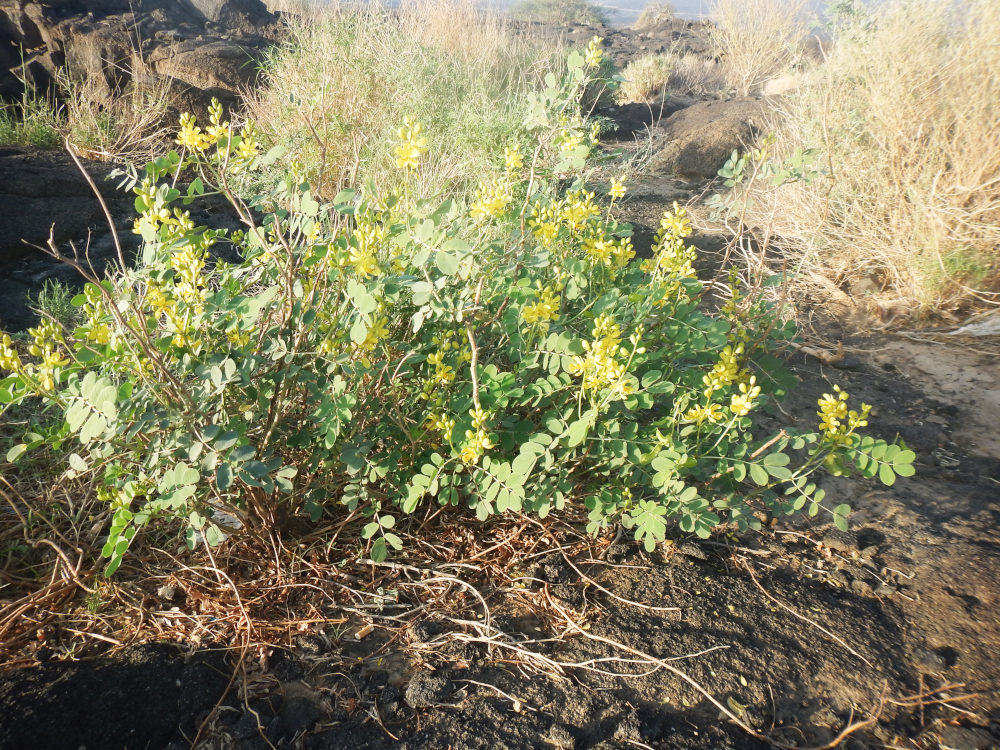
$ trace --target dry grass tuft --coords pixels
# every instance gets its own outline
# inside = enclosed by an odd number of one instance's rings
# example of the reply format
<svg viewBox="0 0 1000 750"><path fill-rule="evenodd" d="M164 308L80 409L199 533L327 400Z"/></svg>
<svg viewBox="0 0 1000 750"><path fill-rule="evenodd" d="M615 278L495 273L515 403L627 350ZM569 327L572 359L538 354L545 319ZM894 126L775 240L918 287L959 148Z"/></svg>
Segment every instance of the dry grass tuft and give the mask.
<svg viewBox="0 0 1000 750"><path fill-rule="evenodd" d="M785 71L799 60L808 32L806 21L807 0L714 0L711 6L709 34L712 43L720 57L727 78L740 96L746 96L777 74Z"/></svg>
<svg viewBox="0 0 1000 750"><path fill-rule="evenodd" d="M670 92L701 96L718 93L726 84L718 63L713 60L690 54L681 55L673 52L647 55L630 62L622 72L623 81L618 91L620 103L652 101Z"/></svg>
<svg viewBox="0 0 1000 750"><path fill-rule="evenodd" d="M672 3L660 0L654 0L646 4L633 25L633 29L640 31L655 29L660 26L670 22L676 17L676 10Z"/></svg>
<svg viewBox="0 0 1000 750"><path fill-rule="evenodd" d="M64 74L60 79L60 86L66 94L62 109L64 117L60 130L80 153L90 158L118 161L143 162L160 151L169 138L171 123L167 122L170 109L170 87L166 79L146 76L133 77L133 82L123 89L110 95L96 92L85 84Z"/></svg>
<svg viewBox="0 0 1000 750"><path fill-rule="evenodd" d="M784 158L803 148L820 147L816 166L826 171L811 181L750 188L750 211L756 224L767 227L801 268L796 282L825 298L867 294L869 304L885 317L944 314L972 301L997 302L1000 282L1000 56L1000 6L992 0L969 0L958 14L945 3L897 2L844 30L826 61L808 72L800 89L785 100L777 119L777 154Z"/></svg>

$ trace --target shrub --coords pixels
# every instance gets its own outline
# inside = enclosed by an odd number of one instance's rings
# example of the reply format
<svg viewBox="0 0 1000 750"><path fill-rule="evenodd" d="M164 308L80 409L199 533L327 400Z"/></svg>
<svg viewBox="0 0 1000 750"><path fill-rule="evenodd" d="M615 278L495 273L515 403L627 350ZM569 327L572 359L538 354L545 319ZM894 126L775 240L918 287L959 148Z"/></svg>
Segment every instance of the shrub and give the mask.
<svg viewBox="0 0 1000 750"><path fill-rule="evenodd" d="M566 26L575 24L597 26L605 25L608 21L605 11L599 6L588 0L519 0L510 7L510 16L521 21Z"/></svg>
<svg viewBox="0 0 1000 750"><path fill-rule="evenodd" d="M59 280L47 279L38 293L34 300L34 306L41 317L51 319L61 326L67 328L74 327L79 321L79 309L71 303L76 292Z"/></svg>
<svg viewBox="0 0 1000 750"><path fill-rule="evenodd" d="M471 199L426 200L414 189L430 144L416 120L406 121L392 145L402 184L384 191L371 185L322 202L292 173L249 205L239 195L278 154L260 154L252 126L237 132L216 106L205 130L185 115L178 140L183 149L152 162L135 188L143 264L104 281L93 278L77 300L86 320L72 331L47 320L31 332L31 358L23 361L8 338L0 342L0 365L13 372L0 383L0 401L40 398L48 414L7 457L50 444L68 453L69 474L94 477L114 512L105 553L109 575L138 534L155 522L180 522L189 544L215 544L236 531L266 536L293 514L349 513L368 519L361 533L375 560L402 546L401 522L433 504L468 507L480 521L508 511L546 515L585 506L591 533L621 522L649 549L664 538L668 517L702 537L722 522L757 528L763 515L823 509L823 494L808 477L822 465L840 472L852 466L886 481L912 473L913 453L860 435L868 410L849 411L846 393L823 396L819 431L756 438L752 415L781 393L780 366L769 350L788 334L763 304L735 295L718 316L706 312L705 287L695 278L687 217L679 208L665 213L651 258L635 259L628 227L614 219L614 203L625 191L616 181L603 207L581 180L594 133L576 109L591 69L580 54L572 54L565 74L532 98L519 140L493 156L500 174L481 183ZM181 205L215 190L227 196L246 227L237 233L194 227ZM238 263L208 262L207 248L226 240L243 255ZM171 186L180 170L197 175L185 192ZM828 510L842 526L847 507ZM586 60L600 62L593 44Z"/></svg>
<svg viewBox="0 0 1000 750"><path fill-rule="evenodd" d="M670 2L653 1L646 4L633 25L634 29L640 31L653 30L664 24L671 22L676 18L676 10Z"/></svg>
<svg viewBox="0 0 1000 750"><path fill-rule="evenodd" d="M422 195L463 194L481 174L494 168L491 158L520 128L527 96L555 66L553 54L516 36L502 19L465 2L405 3L398 12L375 8L291 20L289 39L263 62L264 85L247 98L246 107L265 144L288 144L288 153L275 164L276 170L295 168L308 178L318 196L333 197L344 184L371 180L383 186L399 180L392 150L392 136L406 114L422 122L430 149L417 180Z"/></svg>
<svg viewBox="0 0 1000 750"><path fill-rule="evenodd" d="M670 52L666 53L645 55L630 62L622 72L622 81L618 90L618 98L622 103L651 101L669 92L703 96L720 91L724 84L718 65L713 60L702 58L692 54L680 55Z"/></svg>
<svg viewBox="0 0 1000 750"><path fill-rule="evenodd" d="M758 180L749 190L749 220L772 234L802 271L791 278L801 291L822 303L866 303L844 293L856 285L872 289L871 310L905 317L935 315L981 299L994 300L1000 273L1000 156L1000 50L995 42L1000 34L1000 6L987 0L973 0L952 13L949 4L894 3L845 24L826 61L807 72L799 89L787 96L776 115L773 160L779 163L813 149L814 179L785 180L779 187Z"/></svg>
<svg viewBox="0 0 1000 750"><path fill-rule="evenodd" d="M808 30L805 20L807 0L712 0L710 16L709 37L721 61L726 77L739 95L746 96L772 77L787 70L800 59Z"/></svg>

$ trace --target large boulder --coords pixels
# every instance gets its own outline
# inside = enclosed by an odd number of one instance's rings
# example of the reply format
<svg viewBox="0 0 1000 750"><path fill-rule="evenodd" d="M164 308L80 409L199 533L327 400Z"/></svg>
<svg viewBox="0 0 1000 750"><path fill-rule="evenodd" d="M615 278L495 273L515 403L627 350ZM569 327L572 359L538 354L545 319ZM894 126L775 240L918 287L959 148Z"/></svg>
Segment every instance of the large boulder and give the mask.
<svg viewBox="0 0 1000 750"><path fill-rule="evenodd" d="M139 75L161 77L202 109L213 96L234 101L240 89L252 80L260 56L281 35L280 17L269 12L260 0L67 0L0 0L0 97L15 98L22 78L39 90L45 90L65 72L85 82L92 92L109 95Z"/></svg>
<svg viewBox="0 0 1000 750"><path fill-rule="evenodd" d="M654 170L675 174L688 179L700 180L713 178L729 157L732 151L744 148L753 142L763 126L764 107L760 101L748 99L726 101L704 101L693 104L672 114L660 123L656 137L657 141L664 144L650 164Z"/></svg>

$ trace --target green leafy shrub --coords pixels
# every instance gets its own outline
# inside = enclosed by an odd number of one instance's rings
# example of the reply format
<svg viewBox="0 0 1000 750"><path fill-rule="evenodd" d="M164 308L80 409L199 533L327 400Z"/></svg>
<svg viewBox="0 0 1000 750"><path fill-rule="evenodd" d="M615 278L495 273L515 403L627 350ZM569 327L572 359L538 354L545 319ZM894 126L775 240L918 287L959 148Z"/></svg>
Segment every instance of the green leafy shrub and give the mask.
<svg viewBox="0 0 1000 750"><path fill-rule="evenodd" d="M605 11L598 5L588 0L520 0L510 8L510 13L513 18L523 21L562 25L579 24L597 26L607 24L608 20Z"/></svg>
<svg viewBox="0 0 1000 750"><path fill-rule="evenodd" d="M24 360L8 338L0 342L0 365L13 373L0 382L0 400L9 403L37 397L48 411L7 458L49 445L65 451L70 474L92 476L115 513L104 553L111 574L136 536L154 522L180 522L189 544L215 544L236 531L266 535L294 514L357 513L368 519L361 533L376 560L403 545L398 523L433 503L466 508L482 521L506 512L556 514L572 505L587 510L592 533L620 522L650 549L665 535L668 518L702 537L723 522L756 528L765 516L825 507L810 475L823 466L838 472L854 468L888 482L912 472L913 453L860 435L867 411L849 411L845 393L823 397L818 431L757 438L752 416L782 392L779 363L770 349L792 333L761 303L735 296L717 316L706 312L704 285L695 277L687 217L679 208L665 213L651 258L635 259L629 227L613 218L625 186L616 180L603 207L581 180L594 137L577 104L599 59L573 53L561 80L553 76L531 102L521 138L496 156L498 173L481 184L471 200L425 201L412 187L430 145L417 121L404 120L394 144L395 163L405 178L400 189L346 191L323 203L293 173L248 205L239 196L280 154L260 154L252 127L237 132L216 107L205 130L185 115L177 141L183 148L149 164L134 190L144 248L139 267L88 285L76 301L86 320L71 331L48 319L31 332L31 357ZM195 227L181 207L214 190L228 196L246 228L232 233ZM242 253L238 264L209 259L209 246L230 242ZM196 175L185 192L171 186L180 169ZM848 508L828 509L840 525Z"/></svg>

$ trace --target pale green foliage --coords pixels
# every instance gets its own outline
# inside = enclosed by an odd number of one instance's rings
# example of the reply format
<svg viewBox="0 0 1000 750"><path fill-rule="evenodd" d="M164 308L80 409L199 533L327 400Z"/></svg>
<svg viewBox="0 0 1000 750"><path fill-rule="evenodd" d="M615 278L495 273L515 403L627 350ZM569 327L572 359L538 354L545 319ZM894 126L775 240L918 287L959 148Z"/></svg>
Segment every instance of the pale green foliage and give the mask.
<svg viewBox="0 0 1000 750"><path fill-rule="evenodd" d="M365 521L360 538L376 560L404 546L404 522L435 504L465 508L482 521L506 513L552 514L586 508L591 533L621 523L649 550L665 537L668 522L704 538L722 522L755 529L769 516L824 509L822 493L808 477L824 466L838 473L852 468L887 481L912 472L913 453L859 435L868 411L848 412L846 394L824 395L820 431L759 438L752 415L784 390L781 363L769 350L793 331L777 324L766 304L734 295L719 314L709 314L685 237L691 232L683 209L666 212L651 258L635 260L628 227L582 186L594 133L577 108L593 67L574 52L561 79L552 75L530 102L518 140L494 155L500 175L480 184L471 200L424 200L415 188L428 144L416 122L405 121L392 148L403 175L399 188L347 190L323 202L292 174L245 205L239 195L261 181L281 152L258 153L252 128L237 133L216 108L206 131L185 116L178 139L187 149L152 162L135 188L144 245L139 267L87 287L77 300L86 320L72 331L48 323L32 331L31 358L25 361L2 341L0 361L13 374L0 382L0 403L39 397L52 419L41 419L7 458L51 446L68 455L68 474L93 478L114 514L104 554L111 574L135 539L155 521L180 524L188 544L217 544L233 533L265 534L287 516L358 513ZM215 189L230 198L246 229L228 233L194 226L179 207ZM207 262L206 248L221 240L232 242L242 255L239 263ZM170 186L177 172L199 175L184 192ZM839 526L848 511L825 508Z"/></svg>

